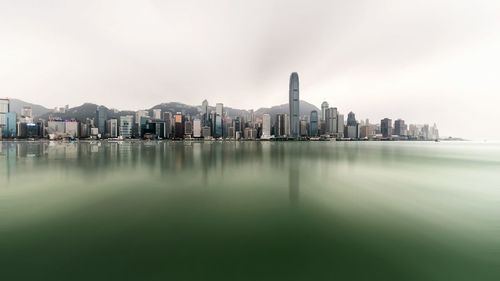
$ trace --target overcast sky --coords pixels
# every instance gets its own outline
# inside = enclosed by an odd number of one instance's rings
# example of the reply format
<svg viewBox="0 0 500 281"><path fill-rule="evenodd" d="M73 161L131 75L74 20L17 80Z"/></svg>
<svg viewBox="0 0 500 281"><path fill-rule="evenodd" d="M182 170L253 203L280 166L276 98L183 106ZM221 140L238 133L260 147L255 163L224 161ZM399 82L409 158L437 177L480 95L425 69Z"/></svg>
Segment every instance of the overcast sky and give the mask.
<svg viewBox="0 0 500 281"><path fill-rule="evenodd" d="M16 98L50 107L68 105L76 106L88 101L121 109L142 109L162 102L177 101L196 105L206 98L212 105L219 101L232 107L248 109L287 103L289 74L293 71L299 72L301 87L300 98L319 106L324 99L344 113L352 111L359 117L378 121L384 117L405 119L409 123L437 123L442 134L478 139L500 139L497 111L500 103L500 1L426 0L334 1L250 0L108 1L38 1L0 0L0 96Z"/></svg>

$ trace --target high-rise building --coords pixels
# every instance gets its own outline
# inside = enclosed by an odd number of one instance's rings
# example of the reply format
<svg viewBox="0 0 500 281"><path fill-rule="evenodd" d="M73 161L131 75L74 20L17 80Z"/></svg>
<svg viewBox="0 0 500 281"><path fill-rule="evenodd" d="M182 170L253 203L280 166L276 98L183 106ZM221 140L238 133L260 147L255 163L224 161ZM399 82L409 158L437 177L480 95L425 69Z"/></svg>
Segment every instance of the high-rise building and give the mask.
<svg viewBox="0 0 500 281"><path fill-rule="evenodd" d="M283 136L289 137L290 135L290 119L288 114L284 114L284 134Z"/></svg>
<svg viewBox="0 0 500 281"><path fill-rule="evenodd" d="M184 136L184 118L181 112L177 112L174 116L174 123L175 121L174 128L174 137L177 139L182 139Z"/></svg>
<svg viewBox="0 0 500 281"><path fill-rule="evenodd" d="M314 137L316 137L318 134L318 113L316 110L312 110L310 116L309 131L309 136Z"/></svg>
<svg viewBox="0 0 500 281"><path fill-rule="evenodd" d="M204 126L208 126L209 122L209 115L208 102L206 99L202 102L201 111L202 125Z"/></svg>
<svg viewBox="0 0 500 281"><path fill-rule="evenodd" d="M107 115L106 108L102 106L99 106L96 111L96 115L95 124L98 129L101 136L105 136L104 135L106 131L106 125Z"/></svg>
<svg viewBox="0 0 500 281"><path fill-rule="evenodd" d="M215 127L215 132L214 137L222 137L223 135L223 126L222 122L223 110L223 105L222 103L218 103L216 104Z"/></svg>
<svg viewBox="0 0 500 281"><path fill-rule="evenodd" d="M186 120L184 123L184 136L187 137L192 137L193 133L193 125L191 121L190 120Z"/></svg>
<svg viewBox="0 0 500 281"><path fill-rule="evenodd" d="M300 120L299 125L299 133L301 137L307 137L308 135L308 125L306 120Z"/></svg>
<svg viewBox="0 0 500 281"><path fill-rule="evenodd" d="M119 133L120 136L124 138L131 138L132 136L133 117L132 115L128 115L126 116L120 116Z"/></svg>
<svg viewBox="0 0 500 281"><path fill-rule="evenodd" d="M275 137L282 137L286 136L286 128L285 130L286 124L286 114L277 114L275 123L274 132Z"/></svg>
<svg viewBox="0 0 500 281"><path fill-rule="evenodd" d="M111 137L109 138L114 138L118 137L118 120L116 119L110 119L108 120L107 121L107 136Z"/></svg>
<svg viewBox="0 0 500 281"><path fill-rule="evenodd" d="M325 133L329 135L335 135L337 132L338 131L337 126L337 119L338 115L337 108L330 108L326 110L325 119L326 117L325 126L326 130Z"/></svg>
<svg viewBox="0 0 500 281"><path fill-rule="evenodd" d="M338 114L337 127L337 138L343 138L344 136L345 121L344 116L343 114Z"/></svg>
<svg viewBox="0 0 500 281"><path fill-rule="evenodd" d="M1 137L5 137L8 135L7 128L7 113L10 112L10 103L9 99L0 99L0 139Z"/></svg>
<svg viewBox="0 0 500 281"><path fill-rule="evenodd" d="M165 123L165 138L169 139L170 138L172 137L172 128L174 123L172 119L172 113L170 112L164 112L163 115L163 120Z"/></svg>
<svg viewBox="0 0 500 281"><path fill-rule="evenodd" d="M386 138L391 138L393 133L392 132L392 120L388 118L385 118L381 120L381 129L382 137L388 139Z"/></svg>
<svg viewBox="0 0 500 281"><path fill-rule="evenodd" d="M161 112L162 113L161 109L153 109L153 118L155 121L163 119L161 118L162 116Z"/></svg>
<svg viewBox="0 0 500 281"><path fill-rule="evenodd" d="M5 114L6 120L6 127L4 128L5 136L5 137L14 138L17 136L17 114L14 112L9 112ZM30 118L30 125L32 122L32 118Z"/></svg>
<svg viewBox="0 0 500 281"><path fill-rule="evenodd" d="M397 119L394 123L394 134L400 136L407 136L407 125L406 125L404 120L400 119Z"/></svg>
<svg viewBox="0 0 500 281"><path fill-rule="evenodd" d="M298 138L300 133L299 130L300 121L299 116L300 112L299 111L299 105L300 101L299 96L299 78L297 73L293 72L290 77L289 94L289 114L290 122L289 120L290 132L290 136L293 138Z"/></svg>
<svg viewBox="0 0 500 281"><path fill-rule="evenodd" d="M328 102L324 101L321 105L321 117L320 121L325 122L326 120L326 112L329 107L329 106Z"/></svg>
<svg viewBox="0 0 500 281"><path fill-rule="evenodd" d="M347 131L346 129L347 138L354 139L358 139L359 137L359 125L355 117L355 114L352 112L351 111L348 115L347 124Z"/></svg>
<svg viewBox="0 0 500 281"><path fill-rule="evenodd" d="M263 114L262 119L262 132L261 139L269 139L271 136L271 116L268 114Z"/></svg>
<svg viewBox="0 0 500 281"><path fill-rule="evenodd" d="M196 138L201 138L202 134L201 120L197 118L193 120L193 137Z"/></svg>

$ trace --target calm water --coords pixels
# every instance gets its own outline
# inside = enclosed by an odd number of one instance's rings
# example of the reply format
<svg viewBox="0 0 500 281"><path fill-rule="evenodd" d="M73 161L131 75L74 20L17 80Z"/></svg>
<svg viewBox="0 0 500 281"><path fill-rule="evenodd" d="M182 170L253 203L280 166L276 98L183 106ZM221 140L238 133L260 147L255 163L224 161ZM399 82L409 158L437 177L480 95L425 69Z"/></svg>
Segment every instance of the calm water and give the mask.
<svg viewBox="0 0 500 281"><path fill-rule="evenodd" d="M0 280L17 280L454 280L500 280L500 144L476 143L371 142L314 142L260 143L256 142L196 143L167 142L131 143L22 143L2 142L0 153Z"/></svg>

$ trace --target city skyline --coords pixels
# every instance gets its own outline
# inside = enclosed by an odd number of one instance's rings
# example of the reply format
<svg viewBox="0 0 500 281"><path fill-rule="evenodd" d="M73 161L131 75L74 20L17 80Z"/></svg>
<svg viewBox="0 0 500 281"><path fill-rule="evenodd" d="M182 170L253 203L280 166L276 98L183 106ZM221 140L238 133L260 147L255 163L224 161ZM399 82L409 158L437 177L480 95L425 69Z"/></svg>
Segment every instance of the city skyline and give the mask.
<svg viewBox="0 0 500 281"><path fill-rule="evenodd" d="M291 70L299 72L302 78L301 91L306 101L317 105L326 100L343 112L352 111L375 120L402 115L420 124L435 119L446 135L461 136L471 139L500 139L500 133L478 120L493 120L500 87L498 82L500 59L500 20L495 13L500 7L499 1L481 1L473 5L466 1L426 1L370 2L318 1L277 1L229 2L221 0L209 4L198 1L170 1L166 3L154 1L120 1L120 5L98 1L79 1L52 3L51 8L29 1L7 1L0 4L0 33L5 40L0 47L0 92L2 97L16 98L52 108L66 104L78 105L88 101L124 109L137 110L167 101L198 104L200 97L222 102L231 107L248 109L249 103L254 109L287 103L287 86L283 81Z"/></svg>

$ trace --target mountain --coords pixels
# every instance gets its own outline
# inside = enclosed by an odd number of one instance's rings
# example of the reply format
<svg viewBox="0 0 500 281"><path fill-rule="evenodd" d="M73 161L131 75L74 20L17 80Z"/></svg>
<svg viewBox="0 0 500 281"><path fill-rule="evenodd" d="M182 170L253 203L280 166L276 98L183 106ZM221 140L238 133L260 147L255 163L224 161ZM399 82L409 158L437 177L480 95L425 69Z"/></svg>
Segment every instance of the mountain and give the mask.
<svg viewBox="0 0 500 281"><path fill-rule="evenodd" d="M279 114L289 113L289 105L288 103L268 108L261 108L259 109L254 113L258 116L266 113L271 115L272 116ZM300 116L304 116L305 115L309 116L311 112L311 111L315 110L319 113L320 113L320 109L319 109L314 105L302 100L301 99L299 106L299 111Z"/></svg>
<svg viewBox="0 0 500 281"><path fill-rule="evenodd" d="M38 107L45 109L44 114L34 114L42 119L47 120L51 118L60 118L65 120L70 119L75 119L80 121L84 121L88 118L90 119L95 118L96 110L99 106L99 105L91 103L84 103L83 105L71 108L64 113L56 113L37 105L31 105L33 108ZM181 112L184 114L194 116L198 114L201 110L201 106L193 106L175 102L157 104L148 110L150 116L153 116L153 109L160 109L164 112L173 112L171 113ZM277 114L289 113L289 108L288 104L281 104L283 105L274 106L270 108L261 108L255 111L255 115L259 116L266 113L274 117ZM121 111L110 109L101 105L101 109L106 111L107 118L118 118L125 115L135 115L135 111ZM309 115L312 110L320 111L317 107L305 101L300 100L300 116ZM229 116L246 116L250 112L247 110L236 109L228 107L223 107ZM209 107L209 110L215 110L215 107Z"/></svg>
<svg viewBox="0 0 500 281"><path fill-rule="evenodd" d="M51 111L51 110L40 105L30 103L17 99L10 99L10 111L12 112L16 112L17 116L21 115L22 108L25 106L29 106L32 108L33 114L35 117L43 115Z"/></svg>

